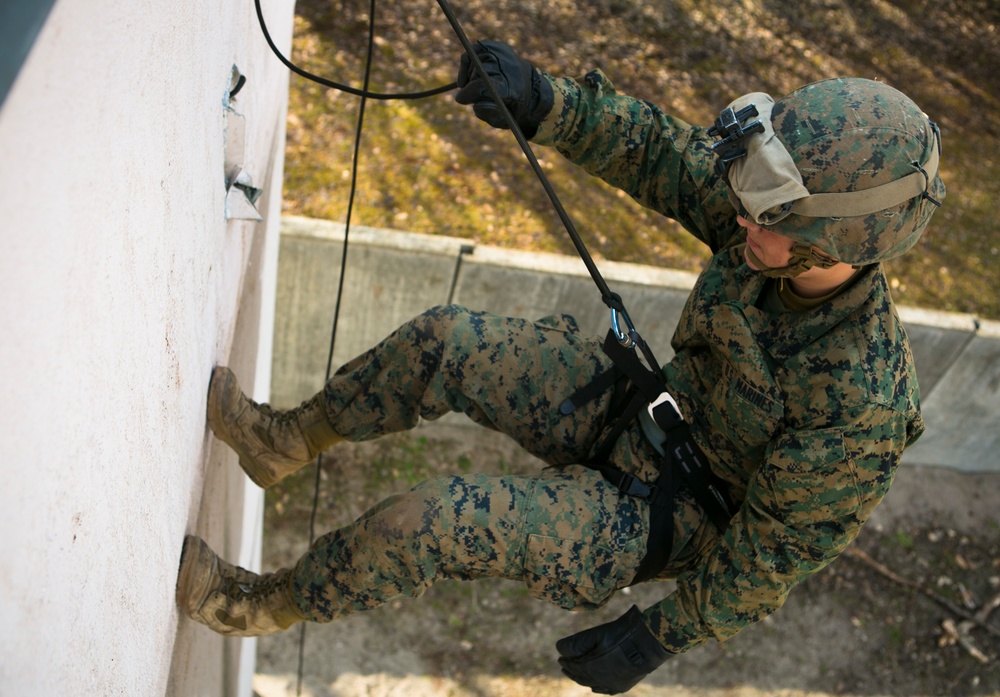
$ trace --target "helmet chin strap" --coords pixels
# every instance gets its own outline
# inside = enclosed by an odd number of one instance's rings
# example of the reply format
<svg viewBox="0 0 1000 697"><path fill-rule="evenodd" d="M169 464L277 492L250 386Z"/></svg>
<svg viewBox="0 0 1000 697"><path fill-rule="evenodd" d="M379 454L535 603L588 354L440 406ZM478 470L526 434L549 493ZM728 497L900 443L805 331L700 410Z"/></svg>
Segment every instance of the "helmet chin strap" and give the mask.
<svg viewBox="0 0 1000 697"><path fill-rule="evenodd" d="M796 242L793 246L790 259L788 265L781 267L772 267L763 262L753 251L748 244L744 246L744 254L760 272L767 277L774 278L795 278L811 268L815 267L824 268L829 268L839 262L814 246Z"/></svg>

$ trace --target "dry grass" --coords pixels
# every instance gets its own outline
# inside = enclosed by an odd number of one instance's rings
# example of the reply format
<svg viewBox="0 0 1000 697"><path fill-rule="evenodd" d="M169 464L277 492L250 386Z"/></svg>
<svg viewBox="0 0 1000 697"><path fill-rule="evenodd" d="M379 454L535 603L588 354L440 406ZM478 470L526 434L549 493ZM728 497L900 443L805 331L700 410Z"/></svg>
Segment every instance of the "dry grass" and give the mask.
<svg viewBox="0 0 1000 697"><path fill-rule="evenodd" d="M752 89L779 96L809 81L848 74L881 79L909 94L942 126L945 153L941 170L949 189L947 201L914 252L888 266L896 297L902 303L1000 319L1000 243L995 202L1000 194L1000 54L997 50L1000 5L993 0L815 0L749 0L717 3L608 0L580 3L563 0L468 0L455 8L470 37L508 40L539 67L555 74L578 74L600 66L622 91L654 102L694 123L709 123L723 104ZM353 223L470 238L485 244L574 253L566 234L511 136L488 128L445 95L419 101L367 103ZM359 100L292 76L284 201L288 212L343 221L346 217L349 177ZM697 270L708 252L674 224L572 167L552 151L535 150L594 256ZM421 89L453 80L461 48L434 0L398 0L378 7L372 89L383 91ZM307 70L360 87L367 45L368 2L298 0L293 58Z"/></svg>

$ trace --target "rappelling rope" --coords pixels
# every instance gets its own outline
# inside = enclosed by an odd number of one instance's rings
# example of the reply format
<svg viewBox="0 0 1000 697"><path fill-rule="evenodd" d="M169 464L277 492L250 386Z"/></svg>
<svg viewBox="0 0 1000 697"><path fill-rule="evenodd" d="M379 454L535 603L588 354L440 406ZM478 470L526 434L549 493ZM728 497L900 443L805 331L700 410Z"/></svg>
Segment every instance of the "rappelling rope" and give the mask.
<svg viewBox="0 0 1000 697"><path fill-rule="evenodd" d="M298 75L321 85L357 96L376 100L417 99L432 96L450 91L458 87L455 82L425 91L406 93L377 93L369 91L366 83L363 89L359 90L348 85L335 82L304 70L284 56L274 43L267 29L262 13L260 0L255 0L255 7L260 27L267 43L271 50L288 69ZM373 19L370 19L370 28L373 24ZM371 55L369 51L369 60Z"/></svg>

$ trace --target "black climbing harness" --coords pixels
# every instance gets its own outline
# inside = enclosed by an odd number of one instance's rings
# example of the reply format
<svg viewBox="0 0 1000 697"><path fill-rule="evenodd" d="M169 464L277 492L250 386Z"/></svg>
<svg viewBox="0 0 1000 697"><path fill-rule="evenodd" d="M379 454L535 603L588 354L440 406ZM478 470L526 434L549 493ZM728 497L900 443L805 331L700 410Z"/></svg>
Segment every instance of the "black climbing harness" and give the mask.
<svg viewBox="0 0 1000 697"><path fill-rule="evenodd" d="M677 403L667 389L658 368L654 370L644 364L634 350L635 344L648 351L638 333L632 330L632 347L622 343L613 327L606 336L602 349L613 362L613 367L576 392L561 405L561 412L567 414L603 393L612 385L618 386L608 411L616 416L603 435L587 465L601 472L605 479L625 494L646 500L650 507L650 530L646 553L632 581L633 585L655 577L669 560L673 544L673 516L675 501L681 485L685 485L720 533L727 528L733 514L731 505L726 495L727 485L711 471L707 459L693 439L688 423L682 418ZM610 464L610 456L617 440L644 410L662 433L662 442L656 443L644 428L644 436L661 455L657 479L651 484Z"/></svg>
<svg viewBox="0 0 1000 697"><path fill-rule="evenodd" d="M491 80L485 79L484 83L536 175L611 313L611 327L601 348L613 362L613 367L564 401L560 408L565 415L610 389L614 389L611 410L616 416L603 435L588 465L624 493L647 501L651 508L651 528L646 553L632 584L653 578L667 564L672 546L674 501L681 486L686 485L718 530L725 530L733 514L725 495L725 484L712 474L706 458L692 438L689 426L683 419L663 380L660 367L651 350L635 328L620 296L610 290L519 127ZM608 463L616 440L644 409L664 434L663 443L651 443L662 455L657 479L651 484ZM362 114L364 99L416 99L443 93L455 88L455 83L420 92L385 94L368 91L368 72L371 60L370 43L364 88L360 90L319 77L300 68L282 54L271 39L262 14L260 0L254 0L258 19L267 44L285 66L297 74L325 86L362 97ZM483 75L487 73L447 0L436 0L476 71ZM722 154L734 159L746 153L741 148L744 132L732 124L719 122L720 137L733 136ZM370 33L374 35L374 4L373 0Z"/></svg>

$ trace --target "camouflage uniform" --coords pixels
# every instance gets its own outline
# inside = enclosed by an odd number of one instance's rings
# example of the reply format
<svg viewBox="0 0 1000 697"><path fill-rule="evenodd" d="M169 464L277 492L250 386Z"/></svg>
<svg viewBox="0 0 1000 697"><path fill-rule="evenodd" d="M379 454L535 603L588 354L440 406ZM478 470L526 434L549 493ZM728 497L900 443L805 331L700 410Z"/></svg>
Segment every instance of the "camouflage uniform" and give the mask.
<svg viewBox="0 0 1000 697"><path fill-rule="evenodd" d="M662 371L713 471L727 482L738 511L724 534L717 531L683 487L676 506L673 553L661 576L677 578L677 591L643 612L646 624L669 652L683 652L714 637L722 641L780 607L792 587L842 553L889 488L902 451L922 433L917 384L908 343L879 264L865 268L845 291L809 313L774 311L764 301L772 281L745 266L741 248L745 238L717 174L706 131L666 115L648 103L618 95L603 73L593 71L579 81L550 78L556 103L533 137L653 209L679 221L715 253L693 290L672 341L676 355ZM322 621L405 594L416 595L436 578L491 575L523 580L535 594L568 608L597 607L630 581L645 549L649 515L647 504L623 495L582 466L608 418L608 394L566 417L557 410L561 400L610 366L596 341L580 338L568 317L539 323L493 317L452 307L433 309L342 369L326 388L326 407L335 429L352 440L371 438L454 409L506 434L553 466L536 477L468 477L434 480L381 504L355 524L321 538L296 567L297 602L310 619ZM611 461L651 482L660 459L634 423L617 441Z"/></svg>
<svg viewBox="0 0 1000 697"><path fill-rule="evenodd" d="M556 103L533 140L554 146L566 157L634 197L640 203L675 219L715 252L691 294L671 343L677 355L663 368L666 380L716 474L727 481L739 509L723 535L703 531L698 551L679 574L677 591L644 613L647 624L668 650L682 652L713 637L723 641L781 606L791 587L833 560L848 546L891 484L903 450L923 432L918 387L910 349L880 264L865 268L848 289L810 313L768 312L762 298L769 280L746 266L741 249L745 236L726 197L726 184L715 175L710 140L703 129L694 128L642 101L619 96L603 73L595 70L579 81L552 78Z"/></svg>
<svg viewBox="0 0 1000 697"><path fill-rule="evenodd" d="M439 477L377 505L353 524L321 537L297 564L294 583L298 605L308 619L329 622L349 612L374 607L400 595L417 596L437 579L497 576L523 581L531 593L568 609L593 609L605 603L616 589L628 586L645 551L649 515L646 503L623 495L596 472L581 465L604 426L611 397L610 391L566 416L558 408L567 396L612 366L596 340L581 338L571 316L552 317L533 322L446 306L431 309L403 326L374 348L342 367L324 388L324 404L333 429L355 442L414 427L419 417L434 419L450 411L462 411L480 425L502 431L552 467L533 477ZM653 479L658 457L635 426L616 444L617 459Z"/></svg>

